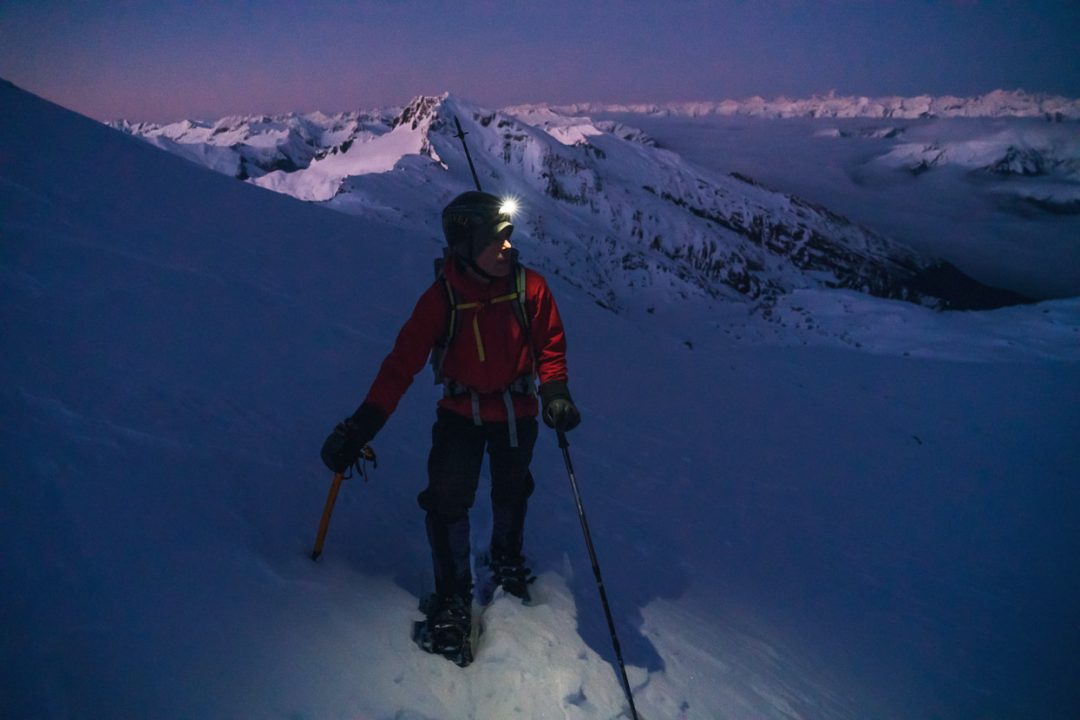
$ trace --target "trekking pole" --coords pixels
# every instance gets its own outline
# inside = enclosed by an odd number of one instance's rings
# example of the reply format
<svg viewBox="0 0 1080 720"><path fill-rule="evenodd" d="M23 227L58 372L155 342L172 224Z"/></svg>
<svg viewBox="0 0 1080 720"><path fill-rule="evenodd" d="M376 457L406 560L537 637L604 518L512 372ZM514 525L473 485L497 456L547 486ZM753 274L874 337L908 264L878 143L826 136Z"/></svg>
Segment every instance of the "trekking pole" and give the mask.
<svg viewBox="0 0 1080 720"><path fill-rule="evenodd" d="M342 482L346 477L343 472L339 472L334 475L319 526L314 548L311 556L313 561L317 561L321 555L331 516ZM377 461L375 453L370 446L365 445L356 466L366 482L367 480L366 461L371 461L377 469ZM360 465L360 460L365 461L365 465Z"/></svg>
<svg viewBox="0 0 1080 720"><path fill-rule="evenodd" d="M477 191L482 191L481 185L465 140L466 133L462 129L460 122L455 115L454 120L457 131L456 137L461 141Z"/></svg>
<svg viewBox="0 0 1080 720"><path fill-rule="evenodd" d="M565 434L562 430L557 430L559 446L562 450L583 533L610 633L620 672L624 691L629 704L632 720L639 720L626 671L609 603L607 597L585 513L568 449L569 445Z"/></svg>

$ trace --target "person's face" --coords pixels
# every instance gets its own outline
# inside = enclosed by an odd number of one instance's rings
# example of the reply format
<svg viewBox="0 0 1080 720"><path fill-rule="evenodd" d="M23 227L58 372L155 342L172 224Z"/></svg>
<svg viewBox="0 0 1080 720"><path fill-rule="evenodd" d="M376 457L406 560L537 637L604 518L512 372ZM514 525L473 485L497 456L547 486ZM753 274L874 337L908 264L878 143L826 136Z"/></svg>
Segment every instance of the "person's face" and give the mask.
<svg viewBox="0 0 1080 720"><path fill-rule="evenodd" d="M504 277L510 274L512 267L512 248L508 234L504 234L502 237L491 243L476 257L476 265L486 273L495 277Z"/></svg>

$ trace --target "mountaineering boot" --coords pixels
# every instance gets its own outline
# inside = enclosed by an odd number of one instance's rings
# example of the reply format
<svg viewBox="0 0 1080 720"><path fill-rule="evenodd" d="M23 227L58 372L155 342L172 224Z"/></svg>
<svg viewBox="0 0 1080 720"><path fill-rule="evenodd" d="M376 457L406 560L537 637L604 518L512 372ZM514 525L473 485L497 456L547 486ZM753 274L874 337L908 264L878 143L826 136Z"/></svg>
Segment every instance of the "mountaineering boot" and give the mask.
<svg viewBox="0 0 1080 720"><path fill-rule="evenodd" d="M521 554L509 555L492 553L488 559L488 563L492 578L492 584L503 589L507 593L520 599L527 605L532 601L528 586L536 580L529 569L525 564L525 559Z"/></svg>
<svg viewBox="0 0 1080 720"><path fill-rule="evenodd" d="M467 667L473 661L471 597L460 595L442 596L434 593L421 601L420 610L425 613L427 619L414 623L413 640L426 652L443 656L461 667Z"/></svg>
<svg viewBox="0 0 1080 720"><path fill-rule="evenodd" d="M471 599L458 595L446 597L439 597L429 616L428 622L432 635L432 646L434 651L449 657L461 658L466 657L464 664L471 662L470 642L471 620Z"/></svg>

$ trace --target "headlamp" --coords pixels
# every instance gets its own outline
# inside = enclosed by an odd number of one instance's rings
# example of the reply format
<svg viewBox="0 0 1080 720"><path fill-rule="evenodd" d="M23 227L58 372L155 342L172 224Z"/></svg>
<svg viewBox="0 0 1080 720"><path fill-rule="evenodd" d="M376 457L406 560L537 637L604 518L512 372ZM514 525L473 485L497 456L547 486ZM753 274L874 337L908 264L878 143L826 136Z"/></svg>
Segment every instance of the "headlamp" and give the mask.
<svg viewBox="0 0 1080 720"><path fill-rule="evenodd" d="M501 199L501 204L499 208L499 213L504 214L512 218L516 214L519 209L518 201L514 198L509 196Z"/></svg>

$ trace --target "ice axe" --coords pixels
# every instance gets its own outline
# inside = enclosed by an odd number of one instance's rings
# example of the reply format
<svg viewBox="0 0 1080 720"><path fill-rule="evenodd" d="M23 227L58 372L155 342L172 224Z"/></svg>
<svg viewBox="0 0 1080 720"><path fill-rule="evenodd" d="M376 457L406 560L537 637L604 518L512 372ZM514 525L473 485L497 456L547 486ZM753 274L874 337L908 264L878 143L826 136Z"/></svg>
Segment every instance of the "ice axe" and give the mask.
<svg viewBox="0 0 1080 720"><path fill-rule="evenodd" d="M322 553L331 515L343 480L352 477L352 475L347 476L342 472L337 472L333 477L332 482L320 522L314 548L311 556L313 561L317 561ZM355 465L363 479L367 482L366 462L370 460L377 469L377 458L371 446L365 445Z"/></svg>

